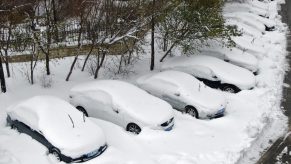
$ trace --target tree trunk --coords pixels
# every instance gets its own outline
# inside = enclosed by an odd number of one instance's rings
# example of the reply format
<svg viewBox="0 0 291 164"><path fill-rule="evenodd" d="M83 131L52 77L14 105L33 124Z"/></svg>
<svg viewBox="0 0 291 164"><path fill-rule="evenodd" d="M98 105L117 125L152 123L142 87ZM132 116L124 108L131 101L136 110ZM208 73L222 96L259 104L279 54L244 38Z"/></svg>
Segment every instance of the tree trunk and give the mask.
<svg viewBox="0 0 291 164"><path fill-rule="evenodd" d="M66 78L66 81L69 81L69 79L73 71L73 69L75 65L79 55L82 47L81 40L83 28L83 21L81 16L81 18L80 27L78 35L78 50L73 62L70 68L70 70Z"/></svg>
<svg viewBox="0 0 291 164"><path fill-rule="evenodd" d="M154 35L155 31L155 20L154 16L155 12L154 10L151 21L151 58L150 69L151 71L154 70L155 58L155 50L154 46L155 44L154 45L155 38L154 40L155 34ZM155 7L155 0L153 0L153 5L152 3L153 10Z"/></svg>
<svg viewBox="0 0 291 164"><path fill-rule="evenodd" d="M30 66L30 73L31 83L33 86L34 82L34 75L33 62L33 57L32 55Z"/></svg>
<svg viewBox="0 0 291 164"><path fill-rule="evenodd" d="M10 76L10 71L9 64L8 55L8 51L6 48L5 53L5 63L7 75L8 79Z"/></svg>
<svg viewBox="0 0 291 164"><path fill-rule="evenodd" d="M168 36L168 33L166 32L164 37L163 40L163 51L166 52L168 48L168 38L167 40Z"/></svg>
<svg viewBox="0 0 291 164"><path fill-rule="evenodd" d="M9 25L8 34L8 38L6 44L6 48L4 49L5 53L5 63L7 75L8 79L10 76L10 70L9 65L8 54L8 50L11 44L12 27L11 22Z"/></svg>
<svg viewBox="0 0 291 164"><path fill-rule="evenodd" d="M69 79L73 71L73 69L78 58L78 53L75 57L73 62L70 68L70 70L66 78L66 81L69 81Z"/></svg>
<svg viewBox="0 0 291 164"><path fill-rule="evenodd" d="M169 55L172 49L173 49L176 44L177 43L173 43L166 53L164 55L160 60L160 62L164 62L163 61L168 55L168 53Z"/></svg>
<svg viewBox="0 0 291 164"><path fill-rule="evenodd" d="M49 51L48 49L48 53L45 54L46 61L45 59L46 65L46 69L47 75L50 75L50 71L49 62L50 62L49 55Z"/></svg>
<svg viewBox="0 0 291 164"><path fill-rule="evenodd" d="M176 45L177 44L178 44L180 40L179 39L175 41L164 55L160 60L160 62L164 62L163 61L166 57L167 56L169 55L172 50ZM181 36L181 38L182 38L188 34L188 31L187 30L183 32Z"/></svg>
<svg viewBox="0 0 291 164"><path fill-rule="evenodd" d="M121 55L119 64L118 68L118 72L116 73L120 74L122 66L122 62L124 58L124 55Z"/></svg>
<svg viewBox="0 0 291 164"><path fill-rule="evenodd" d="M94 43L92 43L92 46L84 61L81 71L84 71L85 69L86 64L92 52L94 47Z"/></svg>
<svg viewBox="0 0 291 164"><path fill-rule="evenodd" d="M97 79L99 71L103 64L106 54L106 52L102 52L102 55L101 62L98 61L100 61L100 57L98 53L98 57L97 68L94 75L94 79Z"/></svg>
<svg viewBox="0 0 291 164"><path fill-rule="evenodd" d="M2 59L0 55L0 80L1 86L1 90L4 94L6 91L6 86L4 72L3 70Z"/></svg>

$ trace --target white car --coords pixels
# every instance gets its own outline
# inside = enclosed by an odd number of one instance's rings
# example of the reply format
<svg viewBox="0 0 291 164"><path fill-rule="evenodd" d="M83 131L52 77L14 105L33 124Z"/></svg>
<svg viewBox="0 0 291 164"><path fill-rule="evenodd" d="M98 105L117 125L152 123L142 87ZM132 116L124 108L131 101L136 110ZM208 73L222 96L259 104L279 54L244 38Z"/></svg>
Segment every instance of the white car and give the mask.
<svg viewBox="0 0 291 164"><path fill-rule="evenodd" d="M241 3L235 2L231 3L225 3L223 10L225 13L240 12L247 12L252 13L258 15L262 17L268 18L269 17L269 13L268 9L264 8L261 8L254 5L250 3Z"/></svg>
<svg viewBox="0 0 291 164"><path fill-rule="evenodd" d="M145 75L136 80L138 86L152 94L168 102L176 109L180 111L185 112L196 118L215 118L223 116L225 111L226 104L226 100L223 94L218 91L208 87L194 77L186 73L181 72L177 71L166 71L162 72Z"/></svg>
<svg viewBox="0 0 291 164"><path fill-rule="evenodd" d="M244 36L242 37L238 36L236 37L232 37L232 40L236 43L236 47L241 50L245 52L253 55L258 59L262 59L263 56L267 53L268 49L261 43L261 39L259 39L249 36Z"/></svg>
<svg viewBox="0 0 291 164"><path fill-rule="evenodd" d="M234 19L244 23L248 25L258 29L263 32L266 31L274 31L276 26L276 25L273 21L255 14L247 12L234 12L230 13L225 13L224 16L227 19Z"/></svg>
<svg viewBox="0 0 291 164"><path fill-rule="evenodd" d="M58 160L69 163L74 162L81 162L89 160L98 156L106 150L107 146L105 141L105 137L102 130L97 125L87 118L80 112L67 102L58 98L50 96L36 96L13 106L7 109L7 124L13 128L16 128L19 132L27 134L48 148L48 152L56 156Z"/></svg>
<svg viewBox="0 0 291 164"><path fill-rule="evenodd" d="M225 61L233 64L247 69L256 74L258 70L258 59L254 56L235 47L230 49L226 47L207 47L209 48L202 49L200 53L198 54L203 55L204 55L216 57Z"/></svg>
<svg viewBox="0 0 291 164"><path fill-rule="evenodd" d="M173 110L170 104L160 99L149 94L143 90L131 84L122 81L114 80L97 80L99 81L91 82L87 83L78 85L72 88L69 96L70 98L70 103L74 105L77 109L83 112L88 116L102 119L116 124L124 128L128 131L136 134L140 133L143 127L149 127L153 129L162 130L168 131L172 129L174 125L174 117Z"/></svg>
<svg viewBox="0 0 291 164"><path fill-rule="evenodd" d="M192 55L190 56L182 56L174 57L170 58L162 64L162 70L176 70L184 72L190 74L195 77L202 81L207 85L213 88L220 88L221 90L233 93L236 93L242 90L251 89L254 87L256 82L253 73L248 70L229 63L217 58L209 56L203 55Z"/></svg>

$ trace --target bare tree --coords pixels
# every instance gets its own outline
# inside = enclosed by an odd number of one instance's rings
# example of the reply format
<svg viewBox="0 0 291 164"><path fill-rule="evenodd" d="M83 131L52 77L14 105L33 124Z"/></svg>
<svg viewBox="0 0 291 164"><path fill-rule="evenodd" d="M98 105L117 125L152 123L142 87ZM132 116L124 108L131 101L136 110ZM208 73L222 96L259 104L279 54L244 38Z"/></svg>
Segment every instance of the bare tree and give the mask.
<svg viewBox="0 0 291 164"><path fill-rule="evenodd" d="M6 86L4 73L3 68L2 62L2 58L0 55L0 80L1 86L1 90L4 94L6 91Z"/></svg>
<svg viewBox="0 0 291 164"><path fill-rule="evenodd" d="M78 7L76 9L77 21L79 22L78 37L78 42L76 54L72 64L71 65L70 70L66 78L66 81L69 81L69 79L73 71L75 65L77 61L80 54L80 52L82 48L82 43L83 39L82 36L84 32L84 27L88 21L89 16L91 13L93 6L97 4L96 3L92 3L92 1L84 0L80 0L82 1L78 1L79 3ZM93 49L93 47L92 47L88 56L89 56Z"/></svg>
<svg viewBox="0 0 291 164"><path fill-rule="evenodd" d="M155 58L155 14L153 14L152 13L151 24L151 56L150 69L151 71L154 70ZM153 13L155 13L156 10L155 9L156 5L155 7L155 0L152 0L152 7Z"/></svg>

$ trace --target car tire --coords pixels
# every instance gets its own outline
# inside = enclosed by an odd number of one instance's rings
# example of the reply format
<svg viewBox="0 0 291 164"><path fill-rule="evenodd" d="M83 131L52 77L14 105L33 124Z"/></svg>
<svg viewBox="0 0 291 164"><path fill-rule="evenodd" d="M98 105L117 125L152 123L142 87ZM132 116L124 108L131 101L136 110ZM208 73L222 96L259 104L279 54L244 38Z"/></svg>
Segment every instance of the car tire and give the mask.
<svg viewBox="0 0 291 164"><path fill-rule="evenodd" d="M221 86L221 90L226 92L233 93L237 93L241 91L239 88L233 85L228 84L224 84Z"/></svg>
<svg viewBox="0 0 291 164"><path fill-rule="evenodd" d="M17 126L16 128L15 124L11 123L13 124L10 125L11 129L17 130Z"/></svg>
<svg viewBox="0 0 291 164"><path fill-rule="evenodd" d="M137 124L133 123L129 123L127 126L126 130L130 132L135 134L139 134L141 131L141 129Z"/></svg>
<svg viewBox="0 0 291 164"><path fill-rule="evenodd" d="M194 117L198 119L199 117L199 116L198 112L196 108L192 106L186 106L185 109L186 113L192 116L193 117Z"/></svg>
<svg viewBox="0 0 291 164"><path fill-rule="evenodd" d="M61 158L61 154L59 150L60 149L58 149L54 147L50 149L49 152L51 154L55 156L57 160L57 161L61 161L62 159Z"/></svg>
<svg viewBox="0 0 291 164"><path fill-rule="evenodd" d="M81 106L77 106L76 108L81 112L87 117L88 117L88 114L86 110L84 110L86 109Z"/></svg>

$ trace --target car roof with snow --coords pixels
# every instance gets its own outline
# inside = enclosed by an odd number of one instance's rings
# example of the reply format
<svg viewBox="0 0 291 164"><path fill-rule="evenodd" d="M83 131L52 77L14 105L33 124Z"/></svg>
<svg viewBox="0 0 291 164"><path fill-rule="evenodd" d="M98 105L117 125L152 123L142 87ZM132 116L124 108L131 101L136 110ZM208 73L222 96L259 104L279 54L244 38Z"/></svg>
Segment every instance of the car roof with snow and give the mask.
<svg viewBox="0 0 291 164"><path fill-rule="evenodd" d="M16 120L20 121L41 134L52 144L61 150L62 153L69 156L75 158L98 149L98 146L103 146L105 143L105 138L101 129L95 124L87 118L83 116L83 114L77 110L71 105L65 101L55 97L51 96L37 96L24 101L23 101L18 104L14 105L7 109L8 114L12 120Z"/></svg>
<svg viewBox="0 0 291 164"><path fill-rule="evenodd" d="M236 2L232 3L225 3L224 7L223 9L224 13L241 12L248 12L259 15L266 17L270 16L269 15L268 11L267 10L262 8L256 7L251 4L246 3L244 4Z"/></svg>
<svg viewBox="0 0 291 164"><path fill-rule="evenodd" d="M258 30L262 32L265 32L265 25L261 22L253 18L249 18L243 15L241 16L237 16L236 14L230 13L226 13L228 14L224 14L224 18L225 17L229 20L233 19L238 21L242 22L247 25L257 29Z"/></svg>
<svg viewBox="0 0 291 164"><path fill-rule="evenodd" d="M94 93L97 97L98 101L102 101L105 103L112 103L112 107L125 111L132 116L141 120L154 124L161 120L161 115L165 115L168 119L172 114L172 107L166 102L160 99L149 94L145 91L132 84L125 82L117 80L97 80L97 81L81 84L76 86L71 89L71 94L75 95L76 94L86 95L89 97L94 99ZM107 99L100 99L98 94L105 94L107 95ZM152 120L148 120L149 117Z"/></svg>
<svg viewBox="0 0 291 164"><path fill-rule="evenodd" d="M237 12L228 13L226 14L225 12L224 16L228 18L237 19L242 20L248 22L249 20L253 20L264 24L265 25L269 27L276 26L275 22L266 18L260 16L252 13L246 12L241 12L237 11Z"/></svg>
<svg viewBox="0 0 291 164"><path fill-rule="evenodd" d="M246 68L253 72L256 72L258 69L258 61L256 57L252 55L237 48L233 48L231 49L223 47L212 47L203 49L202 50L200 54L202 55L206 55L211 56L230 61L230 63Z"/></svg>
<svg viewBox="0 0 291 164"><path fill-rule="evenodd" d="M198 104L203 107L214 109L220 108L221 106L225 104L225 99L223 95L217 91L207 86L203 83L198 80L194 77L186 73L172 70L165 71L146 75L137 79L137 84L143 88L155 88L169 94L166 89L171 89L170 87L174 88L187 103L191 103L187 105L195 105L192 103Z"/></svg>
<svg viewBox="0 0 291 164"><path fill-rule="evenodd" d="M245 69L232 64L226 62L220 59L214 57L203 55L192 55L190 56L178 56L170 58L166 61L164 62L162 66L162 70L171 69L177 70L188 73L195 76L200 76L202 71L204 75L206 71L208 75L209 76L216 76L222 83L226 83L233 84L242 89L249 89L255 85L255 78L253 74L249 71ZM205 77L199 77L202 78L207 78Z"/></svg>

